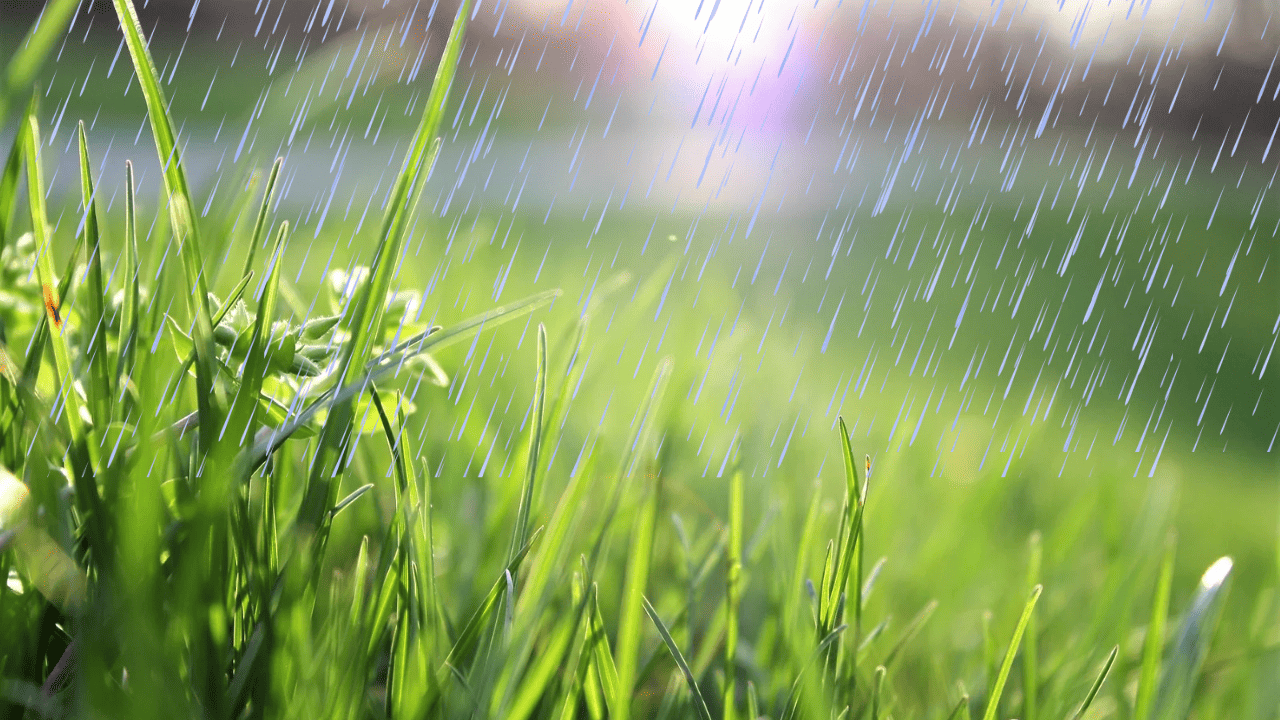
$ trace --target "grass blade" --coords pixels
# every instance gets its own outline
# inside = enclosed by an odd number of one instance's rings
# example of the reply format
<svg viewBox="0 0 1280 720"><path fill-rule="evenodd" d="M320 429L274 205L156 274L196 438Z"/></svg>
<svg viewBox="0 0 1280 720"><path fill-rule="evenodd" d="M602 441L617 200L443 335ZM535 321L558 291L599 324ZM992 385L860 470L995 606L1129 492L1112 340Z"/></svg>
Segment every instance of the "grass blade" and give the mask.
<svg viewBox="0 0 1280 720"><path fill-rule="evenodd" d="M229 461L247 439L254 437L256 430L255 414L264 380L269 373L272 351L270 333L278 302L280 269L283 262L283 253L289 229L289 221L283 221L277 231L269 266L269 272L263 285L243 370L240 374L240 383L230 407L227 419L222 428L224 441L230 445L220 452ZM229 298L224 305L229 308L234 301ZM246 272L246 280L251 276Z"/></svg>
<svg viewBox="0 0 1280 720"><path fill-rule="evenodd" d="M1078 720L1082 718L1096 696L1109 673L1119 651L1119 645L1113 647L1102 669L1085 698L1081 706L1072 717L1072 720Z"/></svg>
<svg viewBox="0 0 1280 720"><path fill-rule="evenodd" d="M1042 585L1037 585L1033 589L1016 627L989 698L984 715L984 720L995 720L997 714L999 701L1023 635L1026 629L1035 606L1043 590Z"/></svg>
<svg viewBox="0 0 1280 720"><path fill-rule="evenodd" d="M373 329L380 327L385 310L385 299L400 256L406 229L440 146L437 135L458 61L470 13L470 0L463 0L456 14L422 119L387 201L387 210L381 225L378 243L370 266L371 274L369 281L344 313L344 327L352 336L341 357L337 374L338 384L343 384L360 371L371 357L375 340ZM318 535L317 550L322 556L328 535L328 526L323 517L324 509L332 505L337 486L334 477L347 462L350 428L354 418L354 398L335 403L326 421L312 463L299 515L301 527L314 527Z"/></svg>
<svg viewBox="0 0 1280 720"><path fill-rule="evenodd" d="M18 203L18 191L22 166L24 135L23 126L20 125L3 168L0 172L0 252L4 249L12 230L12 226ZM35 114L36 101L32 97L32 109L27 114Z"/></svg>
<svg viewBox="0 0 1280 720"><path fill-rule="evenodd" d="M267 229L267 217L271 203L274 198L279 175L283 164L283 158L277 158L273 165L265 187L260 207L250 239L250 244L242 275L247 275L252 269L257 250L263 242Z"/></svg>
<svg viewBox="0 0 1280 720"><path fill-rule="evenodd" d="M886 668L890 667L905 647L919 632L938 607L938 600L931 600L913 618L904 630L902 635L887 656L883 663Z"/></svg>
<svg viewBox="0 0 1280 720"><path fill-rule="evenodd" d="M948 716L947 720L966 720L970 717L969 708L970 698L967 694L963 694L953 710Z"/></svg>
<svg viewBox="0 0 1280 720"><path fill-rule="evenodd" d="M624 720L630 716L630 704L637 677L642 622L641 607L647 603L644 596L648 578L657 512L660 482L646 489L646 496L639 510L633 530L622 594L622 607L619 622L616 653L619 683L619 702L611 716Z"/></svg>
<svg viewBox="0 0 1280 720"><path fill-rule="evenodd" d="M726 580L724 672L723 715L724 720L734 720L736 716L735 700L736 692L736 658L739 629L739 609L742 591L742 555L744 478L740 467L735 467L731 477L729 491L729 535Z"/></svg>
<svg viewBox="0 0 1280 720"><path fill-rule="evenodd" d="M1034 613L1029 620L1023 648L1023 720L1036 720L1038 704L1038 681L1039 675L1037 653L1037 620ZM1028 575L1030 587L1034 587L1039 584L1043 552L1040 532L1034 532L1029 540L1030 558Z"/></svg>
<svg viewBox="0 0 1280 720"><path fill-rule="evenodd" d="M119 354L116 367L117 377L117 386L122 386L124 376L133 370L139 333L140 277L137 234L136 199L135 182L132 161L125 161L125 237L123 242L122 265L126 285L123 302Z"/></svg>
<svg viewBox="0 0 1280 720"><path fill-rule="evenodd" d="M75 388L71 356L64 325L59 309L61 303L53 261L39 148L41 144L38 122L34 114L28 114L24 134L28 184L28 199L37 247L37 274L44 291L48 332L53 348L58 379L59 405L63 406L71 434L72 450L67 457L67 469L75 483L77 500L86 514L85 522L95 546L103 551L94 557L101 562L106 556L106 537L100 497L96 482L99 466L97 446L88 440L83 415L85 408ZM38 355L33 354L29 359L38 362Z"/></svg>
<svg viewBox="0 0 1280 720"><path fill-rule="evenodd" d="M534 531L529 542L506 567L502 576L498 579L461 632L446 660L446 665L456 666L463 661L469 659L479 640L483 630L494 616L505 595L507 586L505 578L509 574L514 574L530 550L533 543L539 535L539 531Z"/></svg>
<svg viewBox="0 0 1280 720"><path fill-rule="evenodd" d="M592 672L599 683L599 690L609 711L609 717L615 717L625 700L619 697L620 689L618 674L598 604L598 586L592 582L591 599L591 624Z"/></svg>
<svg viewBox="0 0 1280 720"><path fill-rule="evenodd" d="M710 712L698 686L697 682L690 669L688 664L671 636L669 631L646 596L643 600L644 609L656 627L668 649L671 653L682 673L691 692L695 711L701 720L712 720Z"/></svg>
<svg viewBox="0 0 1280 720"><path fill-rule="evenodd" d="M186 176L182 166L173 126L167 110L168 104L140 26L136 9L132 0L113 0L124 37L147 107L148 117L163 173L172 229L180 244L180 251L190 294L190 309L195 320L193 339L196 353L197 391L202 446L208 450L217 432L219 421L213 383L216 372L212 322L198 228ZM211 503L220 502L220 495L210 486L204 492L209 494Z"/></svg>
<svg viewBox="0 0 1280 720"><path fill-rule="evenodd" d="M1144 643L1143 656L1136 697L1133 717L1139 720L1146 720L1150 715L1157 685L1164 643L1164 635L1172 584L1176 546L1174 536L1170 535L1167 540L1159 572L1150 618Z"/></svg>
<svg viewBox="0 0 1280 720"><path fill-rule="evenodd" d="M535 490L534 484L536 478L544 431L544 424L547 366L547 346L545 326L539 322L537 338L537 361L531 425L527 455L527 463L524 481L520 493L516 522L508 553L508 558L512 557L526 542L529 531L529 522Z"/></svg>
<svg viewBox="0 0 1280 720"><path fill-rule="evenodd" d="M784 709L781 715L781 720L787 720L794 717L799 705L800 686L806 675L807 670L824 655L829 646L836 641L847 627L847 625L840 625L821 639L809 659L802 668L793 682L785 702Z"/></svg>
<svg viewBox="0 0 1280 720"><path fill-rule="evenodd" d="M855 564L860 565L855 558L855 551L861 536L866 486L859 486L848 430L842 417L837 417L841 435L842 456L846 480L846 490L833 562L833 570L824 603L825 612L821 617L821 633L825 633L843 620L835 610L840 604L840 598L847 593ZM853 643L856 648L860 632L861 578L854 577L854 602L855 618Z"/></svg>
<svg viewBox="0 0 1280 720"><path fill-rule="evenodd" d="M87 389L92 419L104 429L110 418L110 403L113 395L106 341L107 324L106 303L107 290L103 277L101 256L102 244L95 189L90 169L87 139L84 123L80 121L78 128L81 191L84 210L84 244L86 249L89 281L87 311L80 314L94 327L89 331L88 362L89 381Z"/></svg>
<svg viewBox="0 0 1280 720"><path fill-rule="evenodd" d="M887 668L883 665L875 667L874 674L870 720L880 720L881 699L884 682L887 672Z"/></svg>

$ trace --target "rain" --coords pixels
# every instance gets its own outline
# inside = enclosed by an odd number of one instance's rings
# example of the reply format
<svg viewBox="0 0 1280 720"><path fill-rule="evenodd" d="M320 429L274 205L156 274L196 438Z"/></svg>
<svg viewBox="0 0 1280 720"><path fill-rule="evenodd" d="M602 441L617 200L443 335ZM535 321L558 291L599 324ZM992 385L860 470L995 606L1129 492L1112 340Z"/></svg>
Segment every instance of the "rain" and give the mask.
<svg viewBox="0 0 1280 720"><path fill-rule="evenodd" d="M1272 267L1280 224L1273 188L1280 161L1272 147L1280 124L1280 33L1270 5L1244 2L1061 2L841 0L487 0L476 3L445 119L442 149L424 191L393 289L424 291L405 322L455 318L548 286L564 288L559 311L594 314L588 366L643 383L670 351L686 380L685 436L664 439L706 478L720 477L736 438L749 437L748 475L763 478L793 463L811 475L836 462L835 445L819 438L845 416L857 446L881 459L908 453L955 482L1028 471L1027 449L1054 473L1087 476L1102 462L1142 479L1213 463L1227 472L1272 473L1280 416L1273 356L1280 329L1280 284ZM234 3L205 0L189 4L142 3L139 7L171 104L200 216L234 220L219 232L242 232L252 213L237 205L253 172L285 160L274 212L298 229L288 248L287 276L310 287L369 263L378 223L457 6L448 0L347 0ZM142 102L110 7L86 2L59 43L41 101L53 197L77 190L74 120L85 118L106 209L122 203L122 165L130 158L152 216L161 183ZM424 447L434 472L484 478L526 428L528 395L511 386L534 325L477 337L451 370L446 404L432 400L422 430L471 440L472 451ZM639 390L588 373L571 395L578 417L632 425ZM572 469L587 441L552 449L554 461ZM166 245L153 254L163 266L178 255ZM64 229L78 221L70 210L53 221Z"/></svg>

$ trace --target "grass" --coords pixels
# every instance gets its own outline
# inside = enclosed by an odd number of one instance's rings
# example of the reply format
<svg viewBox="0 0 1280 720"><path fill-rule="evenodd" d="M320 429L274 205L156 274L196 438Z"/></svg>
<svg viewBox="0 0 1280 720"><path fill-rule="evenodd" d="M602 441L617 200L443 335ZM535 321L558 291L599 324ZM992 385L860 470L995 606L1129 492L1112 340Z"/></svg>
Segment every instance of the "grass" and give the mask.
<svg viewBox="0 0 1280 720"><path fill-rule="evenodd" d="M174 237L182 267L162 262L163 242L144 247L132 166L126 166L123 222L102 213L83 125L79 131L81 210L74 236L48 221L38 106L29 103L0 179L0 251L6 280L0 382L0 615L0 714L19 716L395 717L1008 718L1276 717L1268 682L1277 668L1275 535L1233 545L1210 529L1227 513L1184 502L1200 524L1181 521L1168 486L1117 487L1127 469L1097 476L1059 472L1029 423L1022 456L1008 451L1005 478L990 469L964 485L941 480L909 449L858 458L845 417L807 437L786 465L764 450L770 428L746 423L728 436L720 483L699 483L691 395L704 387L731 398L733 368L698 364L698 329L680 328L645 378L597 359L593 337L653 317L683 262L677 256L641 278L617 272L576 309L550 290L469 315L446 301L481 281L469 268L428 292L412 289L403 258L438 139L469 10L461 6L427 103L375 233L367 266L331 274L320 288L291 283L291 223L272 218L281 165L273 165L259 196L247 191L226 219L196 215L166 97L130 0L114 0L165 177L152 237ZM516 409L469 425L460 390L493 355ZM31 81L66 19L54 5L5 76ZM702 303L727 313L738 303L713 270ZM761 415L786 392L774 386L742 400L741 418ZM1242 550L1236 564L1214 562L1193 596L1191 582L1226 546ZM239 245L238 277L209 266ZM730 331L728 353L750 341ZM616 396L626 419L603 412ZM886 440L904 444L907 427Z"/></svg>

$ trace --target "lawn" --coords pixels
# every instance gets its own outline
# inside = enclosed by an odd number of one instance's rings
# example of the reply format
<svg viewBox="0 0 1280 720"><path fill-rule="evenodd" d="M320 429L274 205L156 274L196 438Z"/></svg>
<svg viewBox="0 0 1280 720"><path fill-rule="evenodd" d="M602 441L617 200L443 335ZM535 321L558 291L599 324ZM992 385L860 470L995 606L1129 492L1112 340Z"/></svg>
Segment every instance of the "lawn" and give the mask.
<svg viewBox="0 0 1280 720"><path fill-rule="evenodd" d="M341 213L286 196L308 154L294 148L273 168L269 140L245 153L198 121L204 64L175 84L159 49L148 49L130 0L114 0L126 42L111 79L72 103L101 69L53 57L75 4L54 0L6 69L9 148L0 183L0 568L0 714L18 717L569 717L1276 718L1280 598L1275 379L1258 371L1276 336L1274 210L1263 203L1273 175L1240 161L1181 181L1158 153L1132 174L1138 151L1118 147L1108 179L1076 190L1064 155L1015 161L1032 192L998 193L1009 172L989 147L964 194L925 166L885 205L842 198L828 213L766 213L751 232L738 212L653 212L641 202L589 217L567 209L513 213L443 200L485 120L458 123L460 20L429 91L391 90L341 109L345 120L374 117L388 96L415 110L381 128L397 149L376 190L362 175ZM96 117L75 118L82 104L139 121L153 143L108 151L89 141ZM213 82L209 101L237 123L255 104L236 88L261 81L246 69ZM536 138L528 114L514 113L501 132ZM117 80L133 90L104 100Z"/></svg>

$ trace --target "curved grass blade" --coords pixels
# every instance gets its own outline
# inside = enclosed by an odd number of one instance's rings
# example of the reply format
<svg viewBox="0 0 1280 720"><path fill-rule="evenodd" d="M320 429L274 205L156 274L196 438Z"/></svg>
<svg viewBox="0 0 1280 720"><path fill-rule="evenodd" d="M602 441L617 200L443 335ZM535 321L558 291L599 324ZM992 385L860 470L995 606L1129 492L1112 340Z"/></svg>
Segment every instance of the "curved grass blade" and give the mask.
<svg viewBox="0 0 1280 720"><path fill-rule="evenodd" d="M1080 720L1095 698L1107 676L1118 654L1119 646L1115 645L1111 651L1101 671L1094 682L1080 707L1072 717L1072 720Z"/></svg>
<svg viewBox="0 0 1280 720"><path fill-rule="evenodd" d="M702 720L712 720L710 712L690 668L671 635L647 597L643 597L644 610L653 622L680 669L690 689L696 714Z"/></svg>
<svg viewBox="0 0 1280 720"><path fill-rule="evenodd" d="M218 430L219 418L213 383L216 372L212 323L198 227L192 210L194 206L181 162L175 134L167 109L168 104L143 35L133 0L113 0L124 37L147 107L148 117L163 173L172 229L179 242L181 255L190 295L190 309L195 320L193 339L195 347L197 376L197 396L202 442L207 450Z"/></svg>
<svg viewBox="0 0 1280 720"><path fill-rule="evenodd" d="M983 716L984 720L995 720L999 702L1021 640L1030 620L1031 615L1043 589L1042 585L1036 585L1033 589L1017 625L1000 668Z"/></svg>

